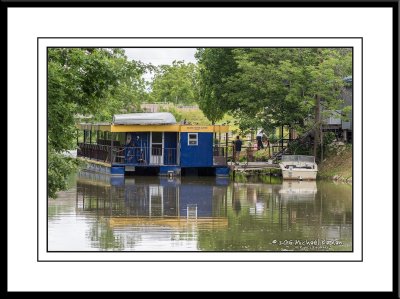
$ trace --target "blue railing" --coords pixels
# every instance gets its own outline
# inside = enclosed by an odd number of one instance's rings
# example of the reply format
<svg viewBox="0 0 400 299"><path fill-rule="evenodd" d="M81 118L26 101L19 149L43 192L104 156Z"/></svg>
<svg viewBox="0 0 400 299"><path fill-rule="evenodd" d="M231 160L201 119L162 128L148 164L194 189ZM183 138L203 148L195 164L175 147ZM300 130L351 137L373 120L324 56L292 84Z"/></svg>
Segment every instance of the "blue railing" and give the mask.
<svg viewBox="0 0 400 299"><path fill-rule="evenodd" d="M156 146L152 147L123 147L125 162L124 160L124 164L139 165L178 165L177 148L164 148Z"/></svg>

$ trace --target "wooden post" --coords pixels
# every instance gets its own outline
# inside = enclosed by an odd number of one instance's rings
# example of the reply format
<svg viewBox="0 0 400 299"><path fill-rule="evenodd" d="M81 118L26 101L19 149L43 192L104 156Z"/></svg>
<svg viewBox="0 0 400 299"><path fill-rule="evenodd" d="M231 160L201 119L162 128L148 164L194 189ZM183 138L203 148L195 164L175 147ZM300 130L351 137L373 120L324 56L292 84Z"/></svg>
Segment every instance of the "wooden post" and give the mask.
<svg viewBox="0 0 400 299"><path fill-rule="evenodd" d="M216 151L218 151L218 146L216 146L217 142L217 133L215 131L215 124L213 124L213 132L212 149L212 153L213 163L214 165Z"/></svg>
<svg viewBox="0 0 400 299"><path fill-rule="evenodd" d="M225 151L226 153L225 154L226 158L226 162L227 164L228 154L228 134L227 132L225 137L226 139L226 143L225 141L226 145Z"/></svg>
<svg viewBox="0 0 400 299"><path fill-rule="evenodd" d="M282 125L280 129L281 129L280 131L281 135L280 133L281 145L281 151L283 151L283 134L284 126Z"/></svg>
<svg viewBox="0 0 400 299"><path fill-rule="evenodd" d="M113 162L113 147L114 143L113 140L114 142L113 137L114 137L113 135L115 134L111 133L110 136L111 134L111 145L110 160L111 165Z"/></svg>
<svg viewBox="0 0 400 299"><path fill-rule="evenodd" d="M221 138L221 132L219 132L218 139L218 148L219 146L218 151L218 155L221 155L221 153L223 157L222 149ZM221 128L220 129L221 131Z"/></svg>
<svg viewBox="0 0 400 299"><path fill-rule="evenodd" d="M269 158L271 158L271 148L269 140L268 142L268 146Z"/></svg>

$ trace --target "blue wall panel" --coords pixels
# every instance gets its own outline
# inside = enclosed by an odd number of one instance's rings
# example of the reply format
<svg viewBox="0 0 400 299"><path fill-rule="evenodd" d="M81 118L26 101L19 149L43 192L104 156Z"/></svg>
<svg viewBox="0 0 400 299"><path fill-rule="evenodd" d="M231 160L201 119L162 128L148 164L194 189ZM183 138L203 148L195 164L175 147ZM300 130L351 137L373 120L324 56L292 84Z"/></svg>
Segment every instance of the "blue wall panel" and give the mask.
<svg viewBox="0 0 400 299"><path fill-rule="evenodd" d="M212 150L213 142L213 133L198 133L198 145L188 145L188 133L185 132L180 135L181 152L180 161L182 167L208 167L213 165L213 154Z"/></svg>
<svg viewBox="0 0 400 299"><path fill-rule="evenodd" d="M164 135L164 165L176 165L177 163L177 133L175 132L165 132Z"/></svg>

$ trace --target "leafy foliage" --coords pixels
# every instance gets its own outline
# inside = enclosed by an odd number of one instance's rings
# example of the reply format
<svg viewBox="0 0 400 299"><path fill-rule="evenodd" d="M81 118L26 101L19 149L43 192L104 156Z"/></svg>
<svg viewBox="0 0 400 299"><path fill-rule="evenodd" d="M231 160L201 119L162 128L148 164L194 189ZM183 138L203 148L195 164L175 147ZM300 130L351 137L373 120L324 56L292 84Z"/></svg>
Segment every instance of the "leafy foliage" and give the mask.
<svg viewBox="0 0 400 299"><path fill-rule="evenodd" d="M65 157L65 156L61 154L56 152L53 148L49 147L48 154L48 196L55 199L57 190L63 190L67 188L67 180L69 175L72 171L76 169L77 165L77 160L69 157Z"/></svg>
<svg viewBox="0 0 400 299"><path fill-rule="evenodd" d="M186 64L182 61L174 61L172 65L164 65L154 68L155 74L151 86L150 100L154 102L169 102L177 104L179 103L188 104L194 103L196 99L196 80L197 68L195 64L191 63Z"/></svg>
<svg viewBox="0 0 400 299"><path fill-rule="evenodd" d="M85 115L93 114L97 120L111 120L111 115L120 112L136 110L141 94L145 93L144 83L141 77L147 66L134 61L128 61L122 49L78 48L49 48L48 53L48 154L49 159L48 180L48 188L49 196L54 197L57 190L65 189L65 180L74 167L69 158L65 158L62 153L75 147L74 142L76 138L75 119L77 114Z"/></svg>
<svg viewBox="0 0 400 299"><path fill-rule="evenodd" d="M239 121L238 125L242 131L262 127L267 132L272 132L274 127L285 125L290 125L299 129L304 128L306 124L314 121L315 98L320 96L325 111L335 110L342 106L343 102L340 97L340 92L344 84L343 78L351 73L352 53L350 49L306 48L211 48L207 49L199 49L196 55L199 62L200 76L199 84L200 96L199 100L200 106L209 119L217 119L226 112L232 112Z"/></svg>
<svg viewBox="0 0 400 299"><path fill-rule="evenodd" d="M181 122L185 120L187 124L198 125L209 125L209 121L205 116L201 110L193 110L193 111L182 109L173 105L166 108L161 108L160 111L163 112L169 112L173 114L177 122Z"/></svg>
<svg viewBox="0 0 400 299"><path fill-rule="evenodd" d="M237 64L235 60L234 53L232 48L199 48L196 55L199 65L198 103L200 108L206 116L213 124L223 118L224 114L232 108L230 105L233 102L227 101L228 97L227 95L228 89L225 85L227 78L234 75L237 71Z"/></svg>

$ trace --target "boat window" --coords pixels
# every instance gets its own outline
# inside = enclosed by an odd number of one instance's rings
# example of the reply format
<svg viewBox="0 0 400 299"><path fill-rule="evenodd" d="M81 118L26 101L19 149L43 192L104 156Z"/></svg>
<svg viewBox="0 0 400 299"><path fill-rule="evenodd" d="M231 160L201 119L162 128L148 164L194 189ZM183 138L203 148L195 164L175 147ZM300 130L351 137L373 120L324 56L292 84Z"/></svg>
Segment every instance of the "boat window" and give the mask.
<svg viewBox="0 0 400 299"><path fill-rule="evenodd" d="M152 143L162 143L162 139L163 135L162 137L163 133L161 132L152 132Z"/></svg>
<svg viewBox="0 0 400 299"><path fill-rule="evenodd" d="M188 136L188 145L193 146L197 146L198 144L198 133L189 133Z"/></svg>
<svg viewBox="0 0 400 299"><path fill-rule="evenodd" d="M302 162L315 163L315 160L313 156L297 155L283 155L282 158L282 162Z"/></svg>

